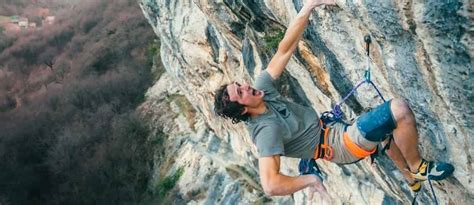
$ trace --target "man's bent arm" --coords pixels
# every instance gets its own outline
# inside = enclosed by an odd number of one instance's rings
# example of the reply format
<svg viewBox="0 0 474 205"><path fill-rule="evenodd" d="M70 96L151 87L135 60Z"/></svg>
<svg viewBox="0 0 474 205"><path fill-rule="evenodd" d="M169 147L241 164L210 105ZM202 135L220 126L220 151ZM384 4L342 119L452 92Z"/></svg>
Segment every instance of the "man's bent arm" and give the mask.
<svg viewBox="0 0 474 205"><path fill-rule="evenodd" d="M289 61L295 50L307 24L312 11L317 5L309 0L308 0L300 11L296 17L290 24L286 31L285 36L279 44L278 49L276 53L272 58L268 65L267 72L271 75L273 79L277 79L281 75Z"/></svg>
<svg viewBox="0 0 474 205"><path fill-rule="evenodd" d="M259 158L259 169L262 186L266 194L271 196L278 195L287 195L296 192L309 186L315 183L321 182L316 176L312 175L304 175L296 177L292 177L280 174L280 156L276 155L268 157L263 157Z"/></svg>

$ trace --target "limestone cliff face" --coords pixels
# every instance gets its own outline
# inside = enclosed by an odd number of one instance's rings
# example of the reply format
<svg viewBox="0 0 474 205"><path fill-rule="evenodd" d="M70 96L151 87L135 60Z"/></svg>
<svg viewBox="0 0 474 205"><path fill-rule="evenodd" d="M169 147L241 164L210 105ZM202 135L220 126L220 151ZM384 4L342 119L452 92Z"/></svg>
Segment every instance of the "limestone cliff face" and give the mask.
<svg viewBox="0 0 474 205"><path fill-rule="evenodd" d="M451 162L456 168L454 176L444 181L434 183L435 191L441 204L469 204L474 200L473 161L474 106L472 61L474 40L472 4L467 1L413 1L365 0L361 1L337 1L337 7L315 10L297 51L287 67L287 71L280 81L281 91L293 101L312 106L319 112L328 110L362 79L366 62L363 38L366 34L372 35L371 56L372 78L386 98L401 97L407 99L415 113L420 133L420 151L426 159ZM170 135L168 150L176 160L167 173L184 166L184 173L178 184L177 202L207 204L221 203L225 204L273 202L287 204L308 204L307 194L301 192L285 197L265 197L260 187L257 173L256 151L243 124L234 125L215 116L213 112L213 92L219 85L233 81L252 82L269 61L276 48L275 42L302 6L301 1L281 0L142 0L140 4L145 15L161 40L161 59L167 71L165 83L161 79L162 88L149 89L149 105L168 89L178 89L191 103L197 113L195 120L175 119L176 125L168 122ZM323 161L319 162L328 177L325 183L331 195L331 204L353 203L358 204L409 203L414 198L407 188L401 174L387 157L381 157L376 168L364 161L352 165L340 166ZM349 118L361 113L363 109L380 103L373 90L366 86L359 90L355 98L350 99L343 108ZM285 158L283 162L282 172L291 175L297 175L297 160ZM433 203L433 197L426 187L417 200L424 203Z"/></svg>

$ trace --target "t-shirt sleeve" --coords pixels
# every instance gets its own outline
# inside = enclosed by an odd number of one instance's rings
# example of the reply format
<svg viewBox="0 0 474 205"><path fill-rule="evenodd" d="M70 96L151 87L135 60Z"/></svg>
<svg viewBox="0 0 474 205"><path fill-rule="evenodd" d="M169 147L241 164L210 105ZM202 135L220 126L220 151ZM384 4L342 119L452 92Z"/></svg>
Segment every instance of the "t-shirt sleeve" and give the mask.
<svg viewBox="0 0 474 205"><path fill-rule="evenodd" d="M286 132L281 128L283 127L276 124L270 124L262 127L256 130L255 135L256 133L255 141L259 157L264 157L276 155L284 155L284 146L283 139Z"/></svg>
<svg viewBox="0 0 474 205"><path fill-rule="evenodd" d="M265 98L269 99L277 97L280 95L276 88L274 87L273 83L274 81L270 74L265 70L260 73L255 82L255 88L259 90L262 90L265 94Z"/></svg>

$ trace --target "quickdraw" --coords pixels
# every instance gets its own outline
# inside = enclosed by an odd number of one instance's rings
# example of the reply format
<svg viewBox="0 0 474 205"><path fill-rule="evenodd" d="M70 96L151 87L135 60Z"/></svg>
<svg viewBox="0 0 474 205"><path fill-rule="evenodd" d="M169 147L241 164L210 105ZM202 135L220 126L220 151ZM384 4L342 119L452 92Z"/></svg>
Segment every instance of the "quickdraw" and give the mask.
<svg viewBox="0 0 474 205"><path fill-rule="evenodd" d="M371 41L371 37L367 34L364 38L364 40L366 44L366 47L365 45L367 59L366 60L366 69L364 75L364 80L360 82L343 98L341 102L337 103L334 107L331 112L336 120L341 120L344 113L343 112L341 108L341 105L352 95L356 92L359 87L366 83L370 84L376 91L378 95L383 101L383 102L387 102L383 96L380 91L376 86L371 80L370 63L370 54L369 50Z"/></svg>

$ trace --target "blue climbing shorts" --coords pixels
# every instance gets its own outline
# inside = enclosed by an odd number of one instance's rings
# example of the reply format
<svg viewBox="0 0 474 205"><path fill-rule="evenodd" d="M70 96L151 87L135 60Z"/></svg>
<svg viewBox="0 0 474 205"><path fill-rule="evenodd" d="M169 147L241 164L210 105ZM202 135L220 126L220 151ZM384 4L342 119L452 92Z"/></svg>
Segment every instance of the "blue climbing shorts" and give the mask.
<svg viewBox="0 0 474 205"><path fill-rule="evenodd" d="M362 114L356 121L356 125L359 130L364 137L368 140L374 142L380 142L385 140L388 135L396 128L396 122L391 111L390 107L391 101L388 101L378 106L369 112Z"/></svg>

